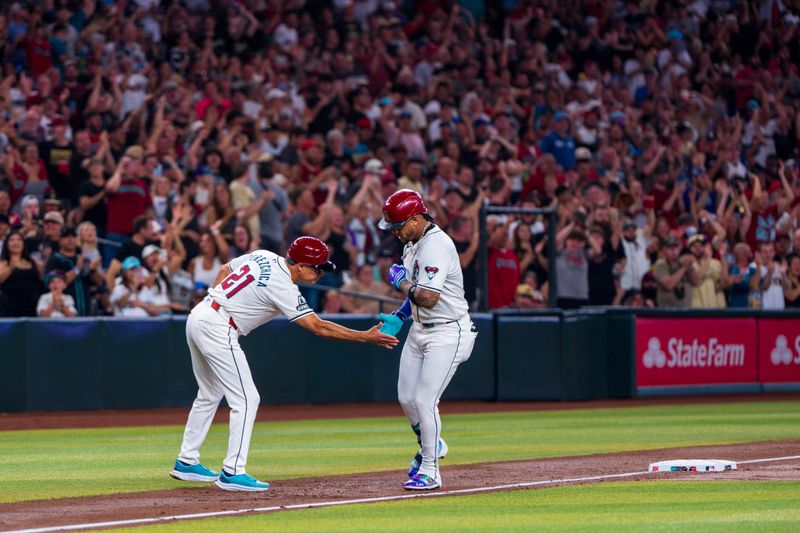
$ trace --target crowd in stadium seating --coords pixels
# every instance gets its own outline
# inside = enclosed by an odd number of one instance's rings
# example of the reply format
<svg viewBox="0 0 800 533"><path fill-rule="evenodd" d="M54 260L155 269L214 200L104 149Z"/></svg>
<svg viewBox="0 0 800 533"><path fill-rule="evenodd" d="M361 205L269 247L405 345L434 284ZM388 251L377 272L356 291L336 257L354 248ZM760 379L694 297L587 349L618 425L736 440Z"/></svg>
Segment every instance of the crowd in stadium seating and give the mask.
<svg viewBox="0 0 800 533"><path fill-rule="evenodd" d="M297 235L315 235L329 244L338 269L320 280L326 286L395 298L384 273L402 252L398 239L375 228L384 198L401 187L422 192L436 222L451 234L460 254L467 298L475 305L481 289L478 228L481 205L556 208L556 258L547 257L547 218L536 215L488 215L488 300L490 308L546 308L549 294L548 273L555 269L560 308L598 305L783 308L800 306L800 14L797 3L778 0L584 1L286 0L47 0L43 2L3 2L0 11L0 316L150 316L188 312L228 259L259 247L281 252ZM377 312L377 302L331 291L308 291L309 304L326 312Z"/></svg>

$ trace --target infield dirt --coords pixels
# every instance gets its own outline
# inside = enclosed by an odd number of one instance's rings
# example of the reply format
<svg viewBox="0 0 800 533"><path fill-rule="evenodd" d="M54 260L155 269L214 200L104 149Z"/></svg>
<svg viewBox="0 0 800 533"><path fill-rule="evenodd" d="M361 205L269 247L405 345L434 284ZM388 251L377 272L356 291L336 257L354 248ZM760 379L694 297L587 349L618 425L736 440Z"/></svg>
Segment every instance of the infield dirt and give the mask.
<svg viewBox="0 0 800 533"><path fill-rule="evenodd" d="M271 481L270 491L260 493L232 493L197 484L185 485L175 480L176 489L78 498L69 498L0 504L0 530L8 530L200 513L381 497L388 497L407 494L400 485L406 480L404 463L397 470L338 476ZM661 460L692 458L742 460L800 455L800 441L773 441L725 445L677 448L609 454L448 466L446 458L441 465L445 490L453 490L644 471L649 463ZM130 426L184 423L188 409L157 409L159 410L0 414L0 430ZM772 401L790 398L780 395L764 396L721 396L570 403L512 403L446 402L447 414L457 413L615 407L727 401ZM334 418L400 416L398 404L352 404L348 405L282 406L262 406L258 418L265 421ZM800 460L739 465L739 471L716 474L673 473L667 474L647 474L624 479L642 481L672 479L777 480L800 480ZM227 420L227 409L218 412L218 423ZM560 483L543 483L535 488L553 487ZM169 468L165 464L164 477Z"/></svg>

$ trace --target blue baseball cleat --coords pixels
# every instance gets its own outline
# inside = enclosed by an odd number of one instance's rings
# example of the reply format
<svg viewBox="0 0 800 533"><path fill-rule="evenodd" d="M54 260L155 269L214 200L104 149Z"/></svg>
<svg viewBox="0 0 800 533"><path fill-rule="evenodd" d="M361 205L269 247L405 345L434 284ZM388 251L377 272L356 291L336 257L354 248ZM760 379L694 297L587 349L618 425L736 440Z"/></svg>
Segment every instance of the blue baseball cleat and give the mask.
<svg viewBox="0 0 800 533"><path fill-rule="evenodd" d="M266 491L270 487L269 483L260 481L245 473L237 475L228 475L223 469L215 483L218 487L224 490L235 491Z"/></svg>
<svg viewBox="0 0 800 533"><path fill-rule="evenodd" d="M440 482L428 475L424 474L417 474L408 481L404 483L403 487L408 490L430 490L440 488Z"/></svg>
<svg viewBox="0 0 800 533"><path fill-rule="evenodd" d="M220 474L217 472L211 470L201 464L189 465L177 459L174 468L169 474L172 477L176 479L185 481L208 482L212 482L217 480Z"/></svg>
<svg viewBox="0 0 800 533"><path fill-rule="evenodd" d="M421 466L422 461L422 457L421 450L419 450L412 459L408 473L408 478L413 478L418 472ZM439 451L438 459L443 459L447 454L449 449L445 441L440 438L438 447Z"/></svg>

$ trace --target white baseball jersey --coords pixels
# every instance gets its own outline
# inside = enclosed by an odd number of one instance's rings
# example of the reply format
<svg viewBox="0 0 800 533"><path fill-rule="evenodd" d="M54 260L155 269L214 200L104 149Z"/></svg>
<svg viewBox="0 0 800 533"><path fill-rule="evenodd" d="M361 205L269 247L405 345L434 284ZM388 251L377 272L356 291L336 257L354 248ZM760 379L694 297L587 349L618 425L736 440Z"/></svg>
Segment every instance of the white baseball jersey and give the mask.
<svg viewBox="0 0 800 533"><path fill-rule="evenodd" d="M431 309L422 308L412 303L412 313L415 320L422 323L437 323L453 321L462 318L468 311L468 305L465 299L463 277L458 255L452 239L439 227L431 226L416 243L407 243L404 249L402 261L411 282L422 288L434 291L440 294L437 304Z"/></svg>
<svg viewBox="0 0 800 533"><path fill-rule="evenodd" d="M215 287L209 290L209 297L194 308L188 318L186 328L188 345L191 353L193 370L198 383L198 394L188 418L179 457L185 464L198 464L201 449L219 403L224 396L231 408L229 427L228 453L222 464L229 474L238 475L245 472L253 427L260 400L246 357L238 341L239 335L244 335L281 313L293 321L312 312L292 280L284 259L270 251L260 250L235 258L230 264L231 273ZM211 299L219 305L218 310L211 303ZM233 320L236 331L228 320Z"/></svg>
<svg viewBox="0 0 800 533"><path fill-rule="evenodd" d="M285 315L292 322L312 312L296 285L292 282L290 274L284 259L271 251L259 250L239 257L230 262L231 274L207 292L233 319L240 335L246 335L254 329L281 314Z"/></svg>

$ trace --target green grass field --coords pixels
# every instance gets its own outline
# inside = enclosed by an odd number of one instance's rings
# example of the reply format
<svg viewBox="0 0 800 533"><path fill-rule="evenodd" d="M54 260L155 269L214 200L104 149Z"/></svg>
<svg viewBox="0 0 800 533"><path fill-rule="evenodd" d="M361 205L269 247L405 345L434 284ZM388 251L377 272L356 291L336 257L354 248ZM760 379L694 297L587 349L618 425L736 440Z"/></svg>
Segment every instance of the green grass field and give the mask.
<svg viewBox="0 0 800 533"><path fill-rule="evenodd" d="M262 515L189 521L136 528L137 531L189 532L200 533L221 531L342 532L360 531L385 533L424 530L443 532L485 531L520 532L557 530L574 532L665 531L729 532L746 531L796 531L800 525L800 483L784 482L649 482L645 483L611 483L455 497L284 512Z"/></svg>
<svg viewBox="0 0 800 533"><path fill-rule="evenodd" d="M718 444L783 439L800 439L800 402L757 402L553 411L447 415L444 404L444 430L451 448L447 464L456 464L615 452L692 445ZM0 503L7 502L176 488L176 482L167 476L178 450L183 428L176 426L0 432ZM403 469L415 447L414 437L403 418L391 418L258 423L253 435L248 470L259 478L274 480L374 471ZM227 441L227 424L214 425L204 448L203 462L212 467L220 466Z"/></svg>

